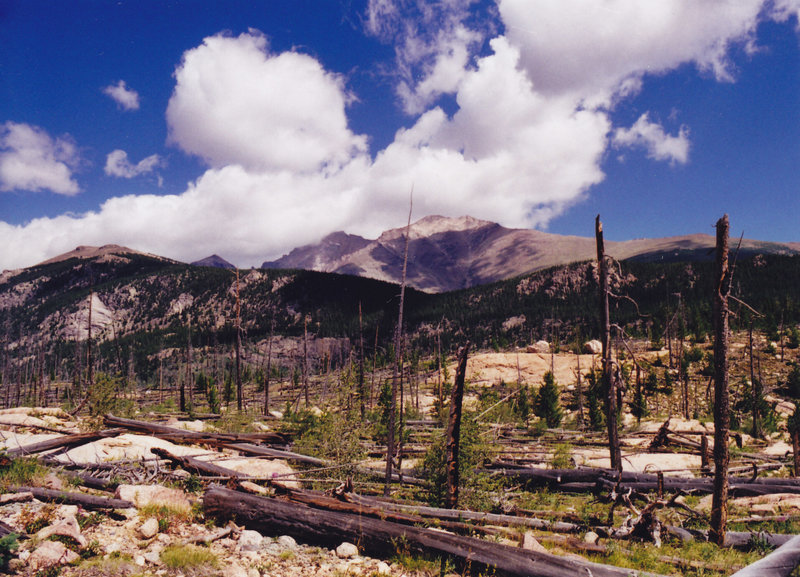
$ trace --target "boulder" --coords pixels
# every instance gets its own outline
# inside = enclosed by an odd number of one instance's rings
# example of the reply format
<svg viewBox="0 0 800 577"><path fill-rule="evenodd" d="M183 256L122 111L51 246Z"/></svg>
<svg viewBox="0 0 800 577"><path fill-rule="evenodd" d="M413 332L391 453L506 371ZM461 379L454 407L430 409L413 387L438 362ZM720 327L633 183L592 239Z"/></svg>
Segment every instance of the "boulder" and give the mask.
<svg viewBox="0 0 800 577"><path fill-rule="evenodd" d="M70 538L78 544L82 550L89 544L87 540L81 533L80 527L75 516L70 516L58 522L43 528L36 535L37 539L43 541L52 535L65 536Z"/></svg>
<svg viewBox="0 0 800 577"><path fill-rule="evenodd" d="M250 530L243 530L239 537L239 546L242 551L257 551L260 549L263 542L263 536L258 531Z"/></svg>
<svg viewBox="0 0 800 577"><path fill-rule="evenodd" d="M359 554L358 549L354 544L347 542L342 542L336 549L336 554L338 558L343 559L347 559L355 557Z"/></svg>
<svg viewBox="0 0 800 577"><path fill-rule="evenodd" d="M598 340L594 339L584 343L583 348L583 352L587 354L602 354L602 343Z"/></svg>
<svg viewBox="0 0 800 577"><path fill-rule="evenodd" d="M542 340L540 340L532 345L530 345L526 348L526 352L531 353L549 354L551 352L551 348L549 342Z"/></svg>
<svg viewBox="0 0 800 577"><path fill-rule="evenodd" d="M159 485L119 485L116 490L115 494L115 498L129 501L133 503L138 509L150 505L163 505L175 509L184 509L189 510L192 506L183 490L169 488Z"/></svg>
<svg viewBox="0 0 800 577"><path fill-rule="evenodd" d="M149 517L139 528L139 533L143 539L150 539L156 536L159 531L159 527L158 520L153 517Z"/></svg>
<svg viewBox="0 0 800 577"><path fill-rule="evenodd" d="M56 541L43 541L30 556L28 560L28 566L31 571L36 572L52 567L72 563L79 559L79 555L67 548L63 543Z"/></svg>

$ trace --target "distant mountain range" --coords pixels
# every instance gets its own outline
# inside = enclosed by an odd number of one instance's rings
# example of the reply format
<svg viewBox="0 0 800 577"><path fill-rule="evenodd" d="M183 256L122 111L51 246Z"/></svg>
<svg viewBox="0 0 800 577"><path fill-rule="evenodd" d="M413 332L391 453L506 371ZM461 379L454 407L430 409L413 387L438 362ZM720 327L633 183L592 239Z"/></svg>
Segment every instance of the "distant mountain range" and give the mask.
<svg viewBox="0 0 800 577"><path fill-rule="evenodd" d="M444 292L471 287L521 275L559 265L596 258L595 238L551 234L531 229L509 229L495 223L466 216L455 218L428 216L412 224L410 230L407 282L411 286L429 292ZM277 260L264 262L261 268L291 268L356 275L396 283L401 280L405 240L405 227L386 231L374 241L342 232L331 233L318 243L297 248ZM644 261L693 261L713 259L714 237L706 234L617 242L605 241L606 253L619 260L632 259ZM742 255L765 254L800 254L800 243L775 243L743 239L740 250Z"/></svg>

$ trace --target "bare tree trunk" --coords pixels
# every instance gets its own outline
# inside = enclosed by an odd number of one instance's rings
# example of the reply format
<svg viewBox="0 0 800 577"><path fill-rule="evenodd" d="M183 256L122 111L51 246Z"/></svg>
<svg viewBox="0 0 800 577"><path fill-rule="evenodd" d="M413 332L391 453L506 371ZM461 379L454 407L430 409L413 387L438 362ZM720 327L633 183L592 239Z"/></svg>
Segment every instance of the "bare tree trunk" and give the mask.
<svg viewBox="0 0 800 577"><path fill-rule="evenodd" d="M364 339L363 336L363 326L362 305L360 300L359 303L359 355L358 378L358 391L360 410L360 414L362 421L365 419L366 413L366 397L367 395L365 379Z"/></svg>
<svg viewBox="0 0 800 577"><path fill-rule="evenodd" d="M459 355L459 362L451 398L449 417L446 438L446 483L445 508L457 508L459 489L459 450L462 409L469 341L467 341Z"/></svg>
<svg viewBox="0 0 800 577"><path fill-rule="evenodd" d="M236 281L235 304L236 326L235 355L235 371L237 398L237 409L240 413L243 409L243 390L241 378L240 363L241 335L240 301L239 271L237 267L235 274Z"/></svg>
<svg viewBox="0 0 800 577"><path fill-rule="evenodd" d="M584 423L584 410L583 401L582 380L582 376L580 362L580 350L576 354L577 369L576 382L576 391L578 407L577 423L579 429L583 427Z"/></svg>
<svg viewBox="0 0 800 577"><path fill-rule="evenodd" d="M761 438L760 413L760 409L759 405L762 395L760 379L756 379L755 372L754 350L753 341L753 321L751 320L749 331L749 346L750 374L752 401L752 428L751 433L754 438Z"/></svg>
<svg viewBox="0 0 800 577"><path fill-rule="evenodd" d="M271 376L271 367L272 347L275 319L274 321L274 314L271 320L270 329L270 334L268 343L267 356L266 372L264 380L265 395L264 398L264 415L269 416L269 405L270 403L269 392Z"/></svg>
<svg viewBox="0 0 800 577"><path fill-rule="evenodd" d="M794 471L794 477L800 477L800 430L792 430L791 433L793 459Z"/></svg>
<svg viewBox="0 0 800 577"><path fill-rule="evenodd" d="M730 420L729 411L728 374L728 296L731 282L728 261L729 218L726 214L717 223L715 291L713 301L713 308L715 339L714 345L715 379L714 422L715 427L714 452L715 469L710 531L709 538L720 546L724 544L727 520L728 476L729 455L728 440Z"/></svg>
<svg viewBox="0 0 800 577"><path fill-rule="evenodd" d="M398 386L402 377L402 365L403 319L405 291L411 219L413 207L413 197L409 209L408 219L405 236L404 258L402 271L400 291L400 298L397 327L395 333L395 359L392 384L387 445L386 466L384 490L384 495L389 495L395 449L395 425L398 396ZM402 429L399 435L402 439ZM401 413L404 408L400 406Z"/></svg>
<svg viewBox="0 0 800 577"><path fill-rule="evenodd" d="M597 255L600 290L600 310L602 337L602 363L603 377L607 390L607 424L611 469L622 470L622 464L620 446L617 425L617 392L611 356L608 281L608 275L607 264L605 260L602 221L601 223L599 214L596 218L596 233Z"/></svg>
<svg viewBox="0 0 800 577"><path fill-rule="evenodd" d="M192 348L191 325L191 317L187 315L187 368L186 375L188 390L188 401L190 409L194 410L194 385L193 370L192 366L193 362L192 355L193 351Z"/></svg>
<svg viewBox="0 0 800 577"><path fill-rule="evenodd" d="M309 395L309 377L308 354L308 332L307 328L308 324L308 318L307 314L304 318L304 330L303 353L303 367L302 371L303 381L303 388L305 405L307 408L310 404Z"/></svg>

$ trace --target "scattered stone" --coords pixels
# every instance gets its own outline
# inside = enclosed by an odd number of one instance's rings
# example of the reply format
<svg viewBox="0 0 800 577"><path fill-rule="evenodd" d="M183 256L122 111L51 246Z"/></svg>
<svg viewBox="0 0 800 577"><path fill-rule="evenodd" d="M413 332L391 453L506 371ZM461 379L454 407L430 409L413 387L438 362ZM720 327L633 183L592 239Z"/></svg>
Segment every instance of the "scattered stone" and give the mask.
<svg viewBox="0 0 800 577"><path fill-rule="evenodd" d="M135 555L134 558L134 563L138 566L143 566L146 564L146 560L144 556L142 555Z"/></svg>
<svg viewBox="0 0 800 577"><path fill-rule="evenodd" d="M257 551L260 549L263 542L263 537L259 532L252 530L243 530L239 537L239 546L242 551Z"/></svg>
<svg viewBox="0 0 800 577"><path fill-rule="evenodd" d="M59 477L52 473L45 474L43 481L44 487L49 489L61 491L64 490L64 483Z"/></svg>
<svg viewBox="0 0 800 577"><path fill-rule="evenodd" d="M143 557L146 561L152 564L157 565L161 563L160 556L160 550L158 551L151 551L144 554Z"/></svg>
<svg viewBox="0 0 800 577"><path fill-rule="evenodd" d="M526 352L531 353L536 353L545 354L550 353L550 344L544 340L540 340L535 343L526 347Z"/></svg>
<svg viewBox="0 0 800 577"><path fill-rule="evenodd" d="M535 551L545 553L549 552L546 548L539 543L532 532L526 531L523 536L522 544L522 548L526 550Z"/></svg>
<svg viewBox="0 0 800 577"><path fill-rule="evenodd" d="M235 562L231 562L230 564L225 567L225 573L226 577L248 577L248 573L242 566Z"/></svg>
<svg viewBox="0 0 800 577"><path fill-rule="evenodd" d="M37 547L28 560L28 566L34 572L52 567L71 563L79 559L79 555L71 550L67 549L63 543L56 541L44 541Z"/></svg>
<svg viewBox="0 0 800 577"><path fill-rule="evenodd" d="M81 533L80 527L75 517L71 516L58 522L43 528L36 535L37 539L43 541L53 535L65 536L70 538L78 544L81 549L85 548L88 544L87 540Z"/></svg>
<svg viewBox="0 0 800 577"><path fill-rule="evenodd" d="M589 531L585 533L584 538L584 542L591 544L595 544L597 543L599 539L599 535L593 531Z"/></svg>
<svg viewBox="0 0 800 577"><path fill-rule="evenodd" d="M391 568L385 561L380 561L377 565L375 572L381 575L391 575Z"/></svg>
<svg viewBox="0 0 800 577"><path fill-rule="evenodd" d="M140 508L149 505L165 505L175 509L184 509L189 510L191 505L185 493L179 489L169 488L159 485L123 485L118 486L115 494L115 498L130 501Z"/></svg>
<svg viewBox="0 0 800 577"><path fill-rule="evenodd" d="M10 493L0 494L0 506L8 504L21 502L25 502L33 500L33 494L30 492L20 492L16 493Z"/></svg>
<svg viewBox="0 0 800 577"><path fill-rule="evenodd" d="M336 549L336 555L341 559L349 559L357 556L359 552L357 547L353 544L348 542L342 542Z"/></svg>
<svg viewBox="0 0 800 577"><path fill-rule="evenodd" d="M159 532L159 528L158 519L151 517L146 520L139 528L139 533L143 539L149 539L155 537Z"/></svg>
<svg viewBox="0 0 800 577"><path fill-rule="evenodd" d="M297 549L298 545L296 541L293 537L286 535L278 536L277 543L286 549L292 550Z"/></svg>

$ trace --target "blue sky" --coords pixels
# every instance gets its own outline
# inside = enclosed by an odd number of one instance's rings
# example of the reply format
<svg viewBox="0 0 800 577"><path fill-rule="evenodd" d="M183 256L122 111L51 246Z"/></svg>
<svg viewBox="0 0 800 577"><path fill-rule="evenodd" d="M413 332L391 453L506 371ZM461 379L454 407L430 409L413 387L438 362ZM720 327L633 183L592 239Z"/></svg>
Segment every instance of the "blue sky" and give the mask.
<svg viewBox="0 0 800 577"><path fill-rule="evenodd" d="M713 232L713 223L727 211L735 234L764 240L800 241L800 41L797 0L535 0L457 0L225 1L180 0L92 1L0 0L0 269L28 266L80 245L120 244L190 262L216 252L240 266L254 266L339 229L370 237L405 223L410 189L414 188L414 215L473 216L509 225L591 237L594 216L600 212L609 240Z"/></svg>

